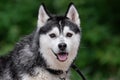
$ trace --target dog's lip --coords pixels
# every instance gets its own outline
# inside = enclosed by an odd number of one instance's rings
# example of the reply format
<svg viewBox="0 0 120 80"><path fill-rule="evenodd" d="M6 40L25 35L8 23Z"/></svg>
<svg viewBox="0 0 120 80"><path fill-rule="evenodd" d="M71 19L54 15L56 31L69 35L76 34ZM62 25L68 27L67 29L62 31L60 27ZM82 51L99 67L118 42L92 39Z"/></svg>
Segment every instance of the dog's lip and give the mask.
<svg viewBox="0 0 120 80"><path fill-rule="evenodd" d="M68 57L68 52L61 51L57 53L55 53L52 49L52 51L59 61L62 62L66 61Z"/></svg>

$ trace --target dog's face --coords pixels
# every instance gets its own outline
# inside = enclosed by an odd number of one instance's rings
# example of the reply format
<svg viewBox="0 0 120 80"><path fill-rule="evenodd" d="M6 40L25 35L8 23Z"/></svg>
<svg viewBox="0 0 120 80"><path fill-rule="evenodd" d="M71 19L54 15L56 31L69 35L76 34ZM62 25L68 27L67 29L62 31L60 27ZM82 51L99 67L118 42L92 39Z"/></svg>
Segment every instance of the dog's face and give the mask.
<svg viewBox="0 0 120 80"><path fill-rule="evenodd" d="M64 69L69 67L67 66L70 66L77 54L78 49L80 40L80 21L78 13L75 7L71 4L65 16L52 16L47 13L43 5L40 6L38 20L38 26L37 31L38 31L40 36L39 37L40 48L39 49L42 55L47 62L51 68ZM61 66L63 68L58 68Z"/></svg>

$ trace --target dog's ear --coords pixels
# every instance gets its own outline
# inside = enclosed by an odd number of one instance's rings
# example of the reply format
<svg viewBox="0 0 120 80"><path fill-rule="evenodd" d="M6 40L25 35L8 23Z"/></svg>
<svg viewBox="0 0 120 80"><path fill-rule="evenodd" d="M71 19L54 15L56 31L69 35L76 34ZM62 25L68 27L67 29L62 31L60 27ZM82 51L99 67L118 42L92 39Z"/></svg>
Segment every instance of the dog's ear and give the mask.
<svg viewBox="0 0 120 80"><path fill-rule="evenodd" d="M70 4L66 13L66 17L67 17L73 22L79 26L80 26L80 20L78 12L73 3L70 3Z"/></svg>
<svg viewBox="0 0 120 80"><path fill-rule="evenodd" d="M37 27L39 28L43 26L44 24L45 26L45 24L49 18L50 18L44 5L45 4L42 4L39 9L38 19L38 23Z"/></svg>

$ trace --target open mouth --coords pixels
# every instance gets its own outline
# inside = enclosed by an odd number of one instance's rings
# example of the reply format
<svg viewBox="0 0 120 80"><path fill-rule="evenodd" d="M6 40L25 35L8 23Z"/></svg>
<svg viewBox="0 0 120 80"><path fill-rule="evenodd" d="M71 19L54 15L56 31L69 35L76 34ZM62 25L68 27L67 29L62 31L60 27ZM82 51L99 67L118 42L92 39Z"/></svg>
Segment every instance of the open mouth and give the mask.
<svg viewBox="0 0 120 80"><path fill-rule="evenodd" d="M66 52L60 52L56 54L53 50L52 51L60 62L62 62L66 61L68 57L68 53Z"/></svg>
<svg viewBox="0 0 120 80"><path fill-rule="evenodd" d="M68 53L64 52L59 52L61 53L55 54L57 55L57 59L62 62L66 61L68 57Z"/></svg>

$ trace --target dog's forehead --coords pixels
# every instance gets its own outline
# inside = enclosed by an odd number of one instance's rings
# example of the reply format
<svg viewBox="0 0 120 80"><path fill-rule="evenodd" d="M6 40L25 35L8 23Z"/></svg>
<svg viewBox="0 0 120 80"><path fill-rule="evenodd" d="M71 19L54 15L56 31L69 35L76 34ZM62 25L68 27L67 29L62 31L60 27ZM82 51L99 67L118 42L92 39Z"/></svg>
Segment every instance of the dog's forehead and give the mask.
<svg viewBox="0 0 120 80"><path fill-rule="evenodd" d="M60 17L55 17L54 22L55 20L58 25L58 29L59 27L60 32L63 32L66 26L67 27L70 28L68 29L74 32L75 33L79 33L80 31L80 26L79 26L71 21L69 18L62 16L64 17L58 16Z"/></svg>
<svg viewBox="0 0 120 80"><path fill-rule="evenodd" d="M78 32L79 34L80 30L79 26L78 26L74 23L69 20L68 18L61 16L57 16L53 17L49 19L48 20L46 24L42 27L40 28L39 33L41 34L45 34L51 31L52 29L57 28L61 34L64 30L66 26L67 28L68 26L69 30L70 30L77 34Z"/></svg>
<svg viewBox="0 0 120 80"><path fill-rule="evenodd" d="M77 34L78 33L80 33L80 29L79 26L78 26L70 21L71 20L65 20L65 22L61 23L62 31L66 30L67 31L71 31Z"/></svg>

